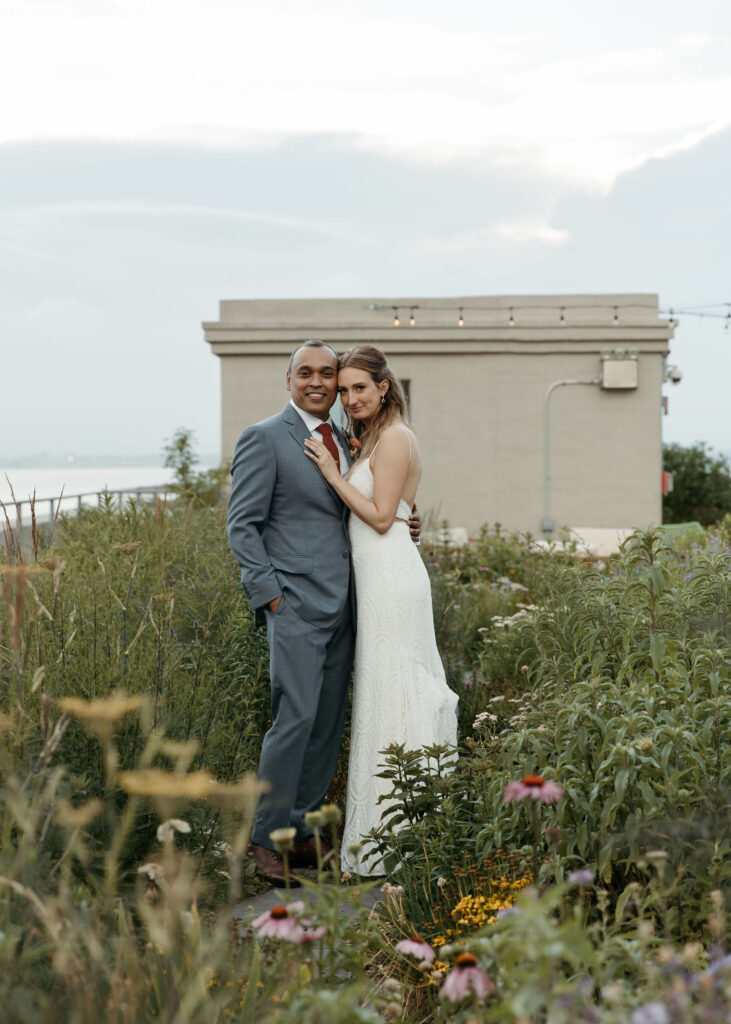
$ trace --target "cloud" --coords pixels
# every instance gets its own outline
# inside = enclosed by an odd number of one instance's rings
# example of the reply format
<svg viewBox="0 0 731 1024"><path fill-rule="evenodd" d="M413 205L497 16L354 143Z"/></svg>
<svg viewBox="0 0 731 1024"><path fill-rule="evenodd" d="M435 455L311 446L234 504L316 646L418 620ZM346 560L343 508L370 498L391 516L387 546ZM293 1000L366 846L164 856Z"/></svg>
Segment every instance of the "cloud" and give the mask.
<svg viewBox="0 0 731 1024"><path fill-rule="evenodd" d="M13 341L13 376L32 391L34 414L28 415L27 393L12 388L0 408L0 436L18 452L47 449L51 437L67 452L155 452L179 424L195 429L204 452L218 449L219 365L204 342L199 322L216 318L221 298L326 296L510 294L563 292L658 291L665 305L729 299L727 241L731 227L724 187L731 170L731 132L622 175L606 195L569 187L556 176L520 165L422 164L391 154L365 151L354 134L291 138L270 147L245 150L210 147L49 142L0 145L0 331ZM725 385L730 373L728 336L712 322L682 321L672 353L686 375L671 397L672 414L664 425L682 439L702 437L719 447L727 434ZM12 425L24 422L22 437Z"/></svg>
<svg viewBox="0 0 731 1024"><path fill-rule="evenodd" d="M556 228L545 222L535 221L518 221L498 224L493 231L493 237L506 242L519 245L530 242L538 242L553 246L566 244L570 236L566 230Z"/></svg>
<svg viewBox="0 0 731 1024"><path fill-rule="evenodd" d="M0 115L0 140L89 139L239 147L284 143L294 135L353 133L365 151L397 155L416 163L472 163L487 169L503 159L513 165L528 163L569 183L607 189L620 172L730 122L731 79L727 67L729 27L710 0L697 0L690 16L666 5L617 3L585 20L568 1L547 6L532 0L515 7L464 2L441 11L435 4L290 3L258 0L158 0L153 4L130 0L102 3L79 0L39 5L25 2L6 5L0 87L15 100Z"/></svg>

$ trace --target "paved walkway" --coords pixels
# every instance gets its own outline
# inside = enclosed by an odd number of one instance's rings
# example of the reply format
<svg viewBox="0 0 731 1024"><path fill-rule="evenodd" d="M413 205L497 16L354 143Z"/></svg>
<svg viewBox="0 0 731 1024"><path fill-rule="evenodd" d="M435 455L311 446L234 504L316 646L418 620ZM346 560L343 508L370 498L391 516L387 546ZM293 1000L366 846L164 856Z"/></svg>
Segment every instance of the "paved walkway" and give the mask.
<svg viewBox="0 0 731 1024"><path fill-rule="evenodd" d="M279 904L287 903L287 895L285 889L273 888L268 891L246 899L232 908L231 916L247 923ZM384 895L379 885L361 894L361 901L364 906L371 908L380 900L384 900ZM290 890L290 899L295 900L304 900L306 904L311 892L304 887ZM346 902L341 906L340 913L345 915L355 912L351 902ZM344 887L345 891L356 892L357 886ZM311 875L313 882L316 878L314 871Z"/></svg>

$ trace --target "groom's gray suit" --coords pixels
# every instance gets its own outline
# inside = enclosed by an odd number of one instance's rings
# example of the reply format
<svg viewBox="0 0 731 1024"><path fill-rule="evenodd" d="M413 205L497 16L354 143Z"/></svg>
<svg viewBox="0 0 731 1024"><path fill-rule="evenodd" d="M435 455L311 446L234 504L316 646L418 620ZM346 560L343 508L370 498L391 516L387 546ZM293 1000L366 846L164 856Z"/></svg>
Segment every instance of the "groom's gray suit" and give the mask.
<svg viewBox="0 0 731 1024"><path fill-rule="evenodd" d="M354 599L346 507L304 452L304 439L312 435L295 408L288 404L282 413L246 429L237 441L232 466L232 487L228 519L230 545L240 566L243 590L260 623L266 622L270 653L272 724L264 739L258 774L272 785L270 793L260 800L251 840L271 849L270 831L290 825L296 826L298 842L312 834L304 822L304 814L321 806L337 766L354 644ZM267 606L281 594L282 599L274 615ZM335 430L341 448L347 453L345 439Z"/></svg>

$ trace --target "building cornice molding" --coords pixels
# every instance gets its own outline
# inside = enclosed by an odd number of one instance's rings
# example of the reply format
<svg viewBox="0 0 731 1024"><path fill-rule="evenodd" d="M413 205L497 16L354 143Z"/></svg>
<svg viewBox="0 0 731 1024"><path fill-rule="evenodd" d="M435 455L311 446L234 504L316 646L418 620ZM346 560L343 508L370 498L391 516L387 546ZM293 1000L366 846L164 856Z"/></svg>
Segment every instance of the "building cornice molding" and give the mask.
<svg viewBox="0 0 731 1024"><path fill-rule="evenodd" d="M220 320L203 322L206 340L218 356L280 354L313 337L338 347L372 343L395 355L448 354L484 352L535 353L592 351L619 346L640 348L645 352L666 354L675 324L659 316L657 295L606 295L484 296L429 298L222 300ZM393 326L393 314L398 309L402 325ZM463 312L464 326L458 324L457 315ZM416 321L414 327L408 323L412 311Z"/></svg>
<svg viewBox="0 0 731 1024"><path fill-rule="evenodd" d="M509 337L501 335L479 338L431 338L411 336L407 341L376 335L341 331L320 332L316 334L300 331L279 332L274 336L253 336L243 337L237 332L211 332L205 335L214 353L219 356L288 356L297 343L316 337L338 349L359 343L376 345L389 355L399 356L477 354L549 355L555 353L571 353L580 354L599 353L606 348L634 348L643 354L667 355L669 335L658 331L626 328L612 331L584 330L579 337L569 338L565 332L555 332L555 337L547 337L545 332L513 331Z"/></svg>

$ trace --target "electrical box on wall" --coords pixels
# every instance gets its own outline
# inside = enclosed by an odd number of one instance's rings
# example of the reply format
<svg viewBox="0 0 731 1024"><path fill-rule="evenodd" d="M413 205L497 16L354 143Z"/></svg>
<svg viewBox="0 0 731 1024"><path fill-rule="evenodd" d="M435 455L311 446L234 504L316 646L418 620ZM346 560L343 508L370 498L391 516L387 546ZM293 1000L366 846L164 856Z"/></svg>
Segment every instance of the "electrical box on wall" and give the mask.
<svg viewBox="0 0 731 1024"><path fill-rule="evenodd" d="M601 358L602 362L601 381L601 388L613 390L618 389L624 390L638 389L638 358L636 350L613 349L615 350L603 350Z"/></svg>

